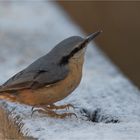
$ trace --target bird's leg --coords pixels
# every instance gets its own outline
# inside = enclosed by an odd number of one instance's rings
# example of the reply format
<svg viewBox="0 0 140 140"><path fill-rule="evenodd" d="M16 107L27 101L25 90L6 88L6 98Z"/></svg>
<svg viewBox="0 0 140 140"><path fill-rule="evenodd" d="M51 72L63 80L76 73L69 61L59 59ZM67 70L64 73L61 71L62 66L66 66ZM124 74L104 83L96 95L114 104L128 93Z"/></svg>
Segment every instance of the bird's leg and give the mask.
<svg viewBox="0 0 140 140"><path fill-rule="evenodd" d="M46 114L50 117L59 118L63 119L64 118L74 116L77 118L76 114L74 113L68 113L58 114L52 110L45 108L44 110L44 106L43 108L37 109L32 111L32 116L34 112L38 111L40 113Z"/></svg>
<svg viewBox="0 0 140 140"><path fill-rule="evenodd" d="M56 110L61 109L65 109L65 107L67 111L70 107L74 109L74 106L70 104L57 106L54 104L50 104L52 105L49 105L45 108L51 109L55 109Z"/></svg>
<svg viewBox="0 0 140 140"><path fill-rule="evenodd" d="M41 110L38 112L45 114L46 114L50 117L58 118L62 119L68 117L74 116L77 117L75 113L68 113L58 114L55 112L51 110L44 110L46 111Z"/></svg>

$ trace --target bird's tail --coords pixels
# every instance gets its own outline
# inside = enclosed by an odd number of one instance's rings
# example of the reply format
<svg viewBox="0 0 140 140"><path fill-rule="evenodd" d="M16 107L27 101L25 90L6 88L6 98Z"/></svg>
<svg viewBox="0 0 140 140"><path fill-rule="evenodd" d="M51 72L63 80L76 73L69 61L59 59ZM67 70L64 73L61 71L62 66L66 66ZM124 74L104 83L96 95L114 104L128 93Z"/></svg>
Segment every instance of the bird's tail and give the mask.
<svg viewBox="0 0 140 140"><path fill-rule="evenodd" d="M15 101L15 97L13 96L14 95L7 92L2 89L2 86L0 86L0 100L6 100L14 102Z"/></svg>
<svg viewBox="0 0 140 140"><path fill-rule="evenodd" d="M6 100L11 102L15 102L16 101L16 97L11 94L5 92L1 92L3 93L0 93L0 100Z"/></svg>
<svg viewBox="0 0 140 140"><path fill-rule="evenodd" d="M14 102L15 101L15 97L11 94L7 92L2 90L2 86L0 86L0 100L6 100Z"/></svg>
<svg viewBox="0 0 140 140"><path fill-rule="evenodd" d="M0 97L1 97L1 95L4 93L2 92L2 86L0 86ZM2 99L0 98L0 99Z"/></svg>
<svg viewBox="0 0 140 140"><path fill-rule="evenodd" d="M0 86L0 100L6 99L6 96L4 96L8 93L2 91L2 86Z"/></svg>
<svg viewBox="0 0 140 140"><path fill-rule="evenodd" d="M0 100L3 99L5 99L7 93L5 92L0 92Z"/></svg>

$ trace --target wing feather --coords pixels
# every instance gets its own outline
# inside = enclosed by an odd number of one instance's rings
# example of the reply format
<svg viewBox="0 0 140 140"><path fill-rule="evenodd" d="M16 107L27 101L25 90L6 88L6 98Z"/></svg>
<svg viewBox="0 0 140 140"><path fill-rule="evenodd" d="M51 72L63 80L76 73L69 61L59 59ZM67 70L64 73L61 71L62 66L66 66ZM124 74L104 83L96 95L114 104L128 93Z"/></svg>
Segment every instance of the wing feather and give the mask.
<svg viewBox="0 0 140 140"><path fill-rule="evenodd" d="M44 70L26 70L26 69L18 73L12 77L0 87L0 92L10 91L14 90L27 89L36 89L44 86L45 85L53 84L54 83L63 79L67 76L68 72L68 68L66 67L62 67L54 65L52 67L51 65L47 71L46 69Z"/></svg>

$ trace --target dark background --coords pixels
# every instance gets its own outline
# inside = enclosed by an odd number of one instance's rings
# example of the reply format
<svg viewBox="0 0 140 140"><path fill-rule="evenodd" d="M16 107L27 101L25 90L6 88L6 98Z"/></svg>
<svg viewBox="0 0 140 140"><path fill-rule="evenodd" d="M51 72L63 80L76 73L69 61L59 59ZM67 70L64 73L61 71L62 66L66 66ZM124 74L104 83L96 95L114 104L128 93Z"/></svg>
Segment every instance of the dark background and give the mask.
<svg viewBox="0 0 140 140"><path fill-rule="evenodd" d="M78 2L70 1L59 1L58 3L62 6L76 23L80 25L87 34L101 29L103 30L102 36L96 39L96 43L100 46L102 50L106 52L106 53L116 65L120 67L120 68L124 73L126 75L138 86L140 87L140 2L116 2L108 2L104 1L100 2L91 1L85 2L87 1L76 1Z"/></svg>

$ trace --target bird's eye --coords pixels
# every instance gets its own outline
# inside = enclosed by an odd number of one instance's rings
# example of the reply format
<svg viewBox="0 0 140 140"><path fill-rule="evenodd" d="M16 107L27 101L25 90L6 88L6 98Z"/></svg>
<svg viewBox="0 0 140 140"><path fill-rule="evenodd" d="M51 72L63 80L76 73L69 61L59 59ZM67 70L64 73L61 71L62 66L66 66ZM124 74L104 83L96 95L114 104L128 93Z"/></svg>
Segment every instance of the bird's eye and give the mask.
<svg viewBox="0 0 140 140"><path fill-rule="evenodd" d="M70 58L71 58L78 52L82 49L84 48L85 44L81 44L81 45L73 49L70 53L71 54L66 55L68 56L63 56L59 63L60 65L64 65L68 63Z"/></svg>

